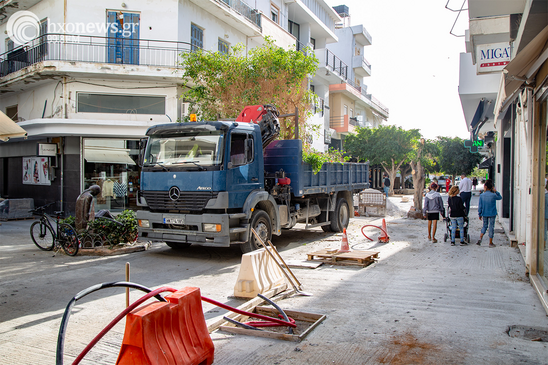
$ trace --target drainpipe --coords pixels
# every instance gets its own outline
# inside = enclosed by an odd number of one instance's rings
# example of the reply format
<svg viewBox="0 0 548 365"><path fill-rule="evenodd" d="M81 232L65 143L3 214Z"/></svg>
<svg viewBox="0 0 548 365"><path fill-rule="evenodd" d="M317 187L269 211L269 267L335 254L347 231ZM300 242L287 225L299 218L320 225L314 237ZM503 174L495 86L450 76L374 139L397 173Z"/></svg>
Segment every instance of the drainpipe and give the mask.
<svg viewBox="0 0 548 365"><path fill-rule="evenodd" d="M65 137L61 137L60 146L60 160L61 158L60 165L60 210L64 211L64 158L64 151Z"/></svg>

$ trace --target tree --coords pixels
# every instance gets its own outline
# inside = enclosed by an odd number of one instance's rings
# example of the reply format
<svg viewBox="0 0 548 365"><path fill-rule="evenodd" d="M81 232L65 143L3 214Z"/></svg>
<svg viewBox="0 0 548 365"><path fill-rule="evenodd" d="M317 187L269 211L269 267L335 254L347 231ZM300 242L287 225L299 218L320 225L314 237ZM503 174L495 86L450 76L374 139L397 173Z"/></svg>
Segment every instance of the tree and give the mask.
<svg viewBox="0 0 548 365"><path fill-rule="evenodd" d="M405 130L400 127L394 126L380 126L376 129L364 128L358 128L356 134L350 134L345 137L344 144L345 150L351 155L363 161L367 160L373 165L380 164L388 175L392 183L390 187L390 193L393 193L396 174L402 164L409 160L409 155L413 147L413 140L420 136L418 129L409 130Z"/></svg>
<svg viewBox="0 0 548 365"><path fill-rule="evenodd" d="M299 109L300 132L304 142L306 133L306 117L310 111L315 94L308 89L308 75L315 74L318 62L314 52L308 49L303 52L292 49L284 49L276 46L270 38L266 37L264 46L251 49L246 55L243 45L235 45L229 54L199 50L181 54L181 64L184 68L183 78L189 80L191 85L183 95L184 99L189 101L201 119L215 120L219 117L232 118L236 117L246 105L269 104L276 106L280 114L294 113L295 107ZM292 137L294 132L293 119L281 119L281 136L287 138Z"/></svg>
<svg viewBox="0 0 548 365"><path fill-rule="evenodd" d="M438 142L440 150L439 161L440 169L450 176L451 174L455 182L455 176L462 174L469 175L477 165L481 162L482 158L479 153L471 153L469 149L464 146L464 141L460 138L438 137Z"/></svg>
<svg viewBox="0 0 548 365"><path fill-rule="evenodd" d="M422 193L425 186L426 171L430 171L436 168L435 160L439 153L438 143L420 138L413 141L413 149L410 155L410 164L412 168L412 174L414 189L414 207L416 212L421 212L422 210L423 197Z"/></svg>

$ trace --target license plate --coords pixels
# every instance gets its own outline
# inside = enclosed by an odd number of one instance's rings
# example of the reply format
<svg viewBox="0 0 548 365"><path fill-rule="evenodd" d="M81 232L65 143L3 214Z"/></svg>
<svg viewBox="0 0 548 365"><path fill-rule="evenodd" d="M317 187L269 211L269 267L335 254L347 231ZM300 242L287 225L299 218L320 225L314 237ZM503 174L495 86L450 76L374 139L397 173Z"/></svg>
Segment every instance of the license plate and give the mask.
<svg viewBox="0 0 548 365"><path fill-rule="evenodd" d="M185 220L184 217L164 217L164 224L181 224L179 225L185 224Z"/></svg>

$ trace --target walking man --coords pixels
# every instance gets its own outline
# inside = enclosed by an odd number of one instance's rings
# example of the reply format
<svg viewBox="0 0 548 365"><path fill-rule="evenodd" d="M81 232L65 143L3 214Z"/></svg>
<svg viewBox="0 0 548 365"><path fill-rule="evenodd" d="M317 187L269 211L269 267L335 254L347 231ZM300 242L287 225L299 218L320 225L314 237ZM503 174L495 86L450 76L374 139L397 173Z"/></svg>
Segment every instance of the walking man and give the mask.
<svg viewBox="0 0 548 365"><path fill-rule="evenodd" d="M464 174L461 174L461 181L459 185L460 195L461 199L462 199L465 206L467 216L469 215L470 205L472 185L472 181Z"/></svg>

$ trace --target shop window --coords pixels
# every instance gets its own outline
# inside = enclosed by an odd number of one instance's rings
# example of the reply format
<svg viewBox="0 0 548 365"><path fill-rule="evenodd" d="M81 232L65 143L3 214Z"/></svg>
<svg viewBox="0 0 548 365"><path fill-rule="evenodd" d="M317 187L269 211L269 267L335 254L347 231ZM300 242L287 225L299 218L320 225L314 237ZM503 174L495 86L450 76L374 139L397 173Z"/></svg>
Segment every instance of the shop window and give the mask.
<svg viewBox="0 0 548 365"><path fill-rule="evenodd" d="M157 114L164 115L166 109L164 96L129 95L103 94L77 93L77 112L98 113L131 114Z"/></svg>

